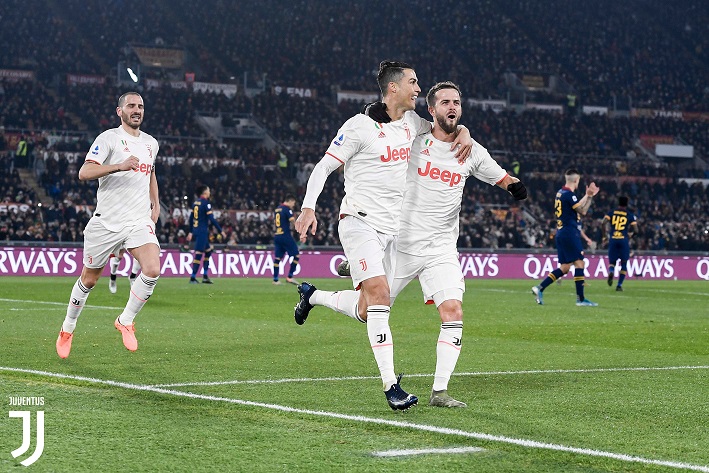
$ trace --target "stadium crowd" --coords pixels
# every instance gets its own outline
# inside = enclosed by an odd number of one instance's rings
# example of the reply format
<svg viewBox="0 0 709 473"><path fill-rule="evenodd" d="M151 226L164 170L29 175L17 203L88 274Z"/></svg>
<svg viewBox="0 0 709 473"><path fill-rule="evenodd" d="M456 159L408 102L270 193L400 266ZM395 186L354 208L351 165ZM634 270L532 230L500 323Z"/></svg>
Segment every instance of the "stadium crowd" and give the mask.
<svg viewBox="0 0 709 473"><path fill-rule="evenodd" d="M510 0L474 3L445 1L377 16L377 23L360 21L383 7L377 2L366 0L342 9L338 3L266 0L256 4L208 1L196 8L189 0L160 0L146 5L135 0L109 1L99 7L76 0L58 3L0 1L0 18L14 27L1 30L0 70L31 70L33 78L0 77L0 159L1 179L0 240L79 241L95 200L96 182L81 182L75 177L91 141L98 132L116 125L113 103L126 86L115 84L116 62L134 59L126 38L133 44L182 48L186 64L201 81L240 84L234 96L162 86L140 88L146 102L145 130L159 139L161 147L157 173L165 206L158 230L163 243L185 244L185 216L199 183L213 188L212 200L230 244L269 245L273 234L268 216L287 192L303 196L306 179L340 125L360 108L360 102L335 100L337 90L375 91L373 73L379 59L405 57L415 66L424 90L439 79L459 82L466 98L506 100L514 90L505 80L505 73L555 75L578 100L572 107L567 95L529 91L525 99L564 104L564 113L510 108L501 112L465 105L463 122L502 165L528 183L531 199L517 207L505 193L471 181L467 186L461 217L460 247L499 249L553 247L552 200L566 166L581 168L586 183L594 179L603 189L583 227L588 235L600 245L600 220L621 192L629 196L641 226L634 243L636 250L709 250L709 200L706 186L685 184L679 177L708 178L705 168L646 156L638 144L643 136L662 137L693 145L697 156L709 156L709 139L705 120L668 116L583 114L579 105L643 107L660 110L709 112L709 35L705 29L709 15L699 0L684 1L673 15L661 15L666 6L658 0L580 4L553 0L551 5ZM264 127L275 146L269 150L251 142L218 140L195 122L197 112L215 115L249 114ZM321 225L309 245L339 245L336 218L342 190L339 174L329 180L319 202ZM50 200L40 207L36 190L21 178L16 168L28 168ZM115 17L125 11L144 12L124 25L120 35L109 35ZM240 83L243 74L262 79L263 93L246 95ZM304 87L315 92L311 97L275 93L268 85ZM164 69L146 67L142 77L160 80L185 80ZM66 74L93 75L103 79L85 84L69 83ZM18 139L28 143L28 156L20 156L15 147ZM449 24L449 31L443 38L434 25ZM396 33L402 29L418 32L412 37Z"/></svg>

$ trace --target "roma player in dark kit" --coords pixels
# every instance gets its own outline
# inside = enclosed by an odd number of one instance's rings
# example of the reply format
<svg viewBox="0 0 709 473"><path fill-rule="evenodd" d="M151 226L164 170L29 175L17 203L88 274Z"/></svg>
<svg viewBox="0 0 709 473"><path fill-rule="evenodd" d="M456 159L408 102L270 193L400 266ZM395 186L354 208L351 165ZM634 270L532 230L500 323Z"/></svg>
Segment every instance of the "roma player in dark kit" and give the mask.
<svg viewBox="0 0 709 473"><path fill-rule="evenodd" d="M199 282L196 277L202 259L204 256L203 269L203 277L202 282L208 284L212 284L211 280L208 276L209 263L213 249L209 241L209 223L211 222L222 236L225 240L224 232L214 216L209 198L211 194L211 189L207 186L199 186L197 190L198 199L194 201L188 223L190 231L187 237L188 242L194 238L195 242L193 256L192 272L190 280L190 284L196 284Z"/></svg>
<svg viewBox="0 0 709 473"><path fill-rule="evenodd" d="M574 275L577 297L576 306L594 307L598 305L584 297L584 284L585 280L584 271L585 266L581 240L580 217L586 214L592 202L594 196L598 193L599 189L593 182L588 185L584 197L579 200L574 192L578 187L580 179L580 173L575 169L570 169L565 172L565 185L556 193L555 204L555 214L557 221L557 231L555 239L557 248L559 267L550 273L541 284L532 288L537 303L543 305L543 290L567 273L573 264L575 270Z"/></svg>
<svg viewBox="0 0 709 473"><path fill-rule="evenodd" d="M273 280L274 284L280 284L279 279L280 263L286 253L293 258L286 279L287 283L298 284L298 282L292 278L299 262L299 249L292 235L291 230L290 223L295 221L293 210L296 200L294 196L288 195L280 206L275 210L274 217L275 232L274 233L274 250L275 254L273 274Z"/></svg>
<svg viewBox="0 0 709 473"><path fill-rule="evenodd" d="M620 196L618 200L620 205L616 209L604 216L603 223L604 241L608 240L608 250L609 268L608 285L612 287L616 262L620 259L621 263L621 268L617 285L616 291L623 291L622 285L627 274L627 265L630 255L629 237L637 231L637 220L635 215L627 210L628 200L628 196Z"/></svg>

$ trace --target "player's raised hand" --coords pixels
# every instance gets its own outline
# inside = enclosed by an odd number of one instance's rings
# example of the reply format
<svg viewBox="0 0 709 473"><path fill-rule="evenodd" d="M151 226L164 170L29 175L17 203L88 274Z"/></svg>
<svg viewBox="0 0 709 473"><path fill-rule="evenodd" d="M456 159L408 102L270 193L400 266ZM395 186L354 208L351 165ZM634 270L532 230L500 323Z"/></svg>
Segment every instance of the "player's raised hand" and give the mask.
<svg viewBox="0 0 709 473"><path fill-rule="evenodd" d="M303 208L301 213L297 219L295 223L295 230L299 233L301 242L305 242L307 238L308 230L310 230L311 235L315 235L317 228L317 221L314 209L307 208Z"/></svg>
<svg viewBox="0 0 709 473"><path fill-rule="evenodd" d="M122 171L136 170L138 168L139 164L139 160L136 156L132 155L126 159L126 160L119 164L119 170Z"/></svg>
<svg viewBox="0 0 709 473"><path fill-rule="evenodd" d="M596 182L591 182L587 187L586 191L586 195L587 195L591 197L595 196L600 190L600 188L594 183Z"/></svg>

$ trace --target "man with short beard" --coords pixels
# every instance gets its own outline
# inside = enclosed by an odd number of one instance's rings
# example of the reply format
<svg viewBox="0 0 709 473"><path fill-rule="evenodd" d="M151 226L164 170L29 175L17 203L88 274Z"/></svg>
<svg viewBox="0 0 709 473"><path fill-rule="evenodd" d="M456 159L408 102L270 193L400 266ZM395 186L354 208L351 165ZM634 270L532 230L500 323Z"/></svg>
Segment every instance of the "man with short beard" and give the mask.
<svg viewBox="0 0 709 473"><path fill-rule="evenodd" d="M406 190L403 201L400 230L397 245L395 273L391 291L391 304L413 278L419 278L425 304L435 304L439 313L441 324L436 347L437 359L429 405L436 407L466 407L465 403L452 398L447 392L449 380L457 362L462 346L463 319L462 302L465 284L457 252L460 212L466 179L472 176L482 181L505 189L517 200L527 199L526 187L516 178L511 176L494 160L483 146L474 141L471 154L464 163L459 163L450 147L454 139L462 113L460 88L452 82L440 82L430 89L426 98L429 112L435 120L431 132L419 136L414 140L407 172ZM357 305L343 303L351 299L339 292L316 291L313 299L334 310L356 319L360 318Z"/></svg>
<svg viewBox="0 0 709 473"><path fill-rule="evenodd" d="M134 319L152 293L160 274L159 243L154 229L160 213L158 189L154 166L159 147L155 138L140 130L144 115L144 104L141 95L136 92L126 92L119 98L116 113L121 120L120 126L101 133L93 143L78 174L80 180L99 180L95 212L84 230L84 245L83 268L80 277L73 286L67 312L56 343L57 354L62 358L67 358L71 350L74 328L91 290L96 284L111 254L118 254L121 248L126 248L140 263L142 272L133 285L125 309L115 320L114 327L121 332L124 346L131 351L137 350Z"/></svg>
<svg viewBox="0 0 709 473"><path fill-rule="evenodd" d="M369 115L359 114L346 121L309 177L306 194L302 204L302 212L294 225L304 242L309 234L314 235L317 229L315 205L329 175L344 164L345 195L340 206L339 235L346 257L353 262L352 273L353 286L361 291L353 294L346 290L353 304L358 304L362 322L366 319L368 338L382 378L385 397L393 410L405 410L418 403L418 398L403 390L394 370L393 341L389 324L390 308L390 289L394 274L396 247L406 180L406 174L412 143L417 136L430 131L432 125L414 112L417 97L421 90L414 69L404 62L383 61L380 65L377 81L382 93L382 119L376 119ZM317 289L305 280L298 288L300 299L294 310L296 324L303 325L314 305L320 305ZM450 146L454 151L460 143L462 157L467 157L472 143L469 132L464 127Z"/></svg>

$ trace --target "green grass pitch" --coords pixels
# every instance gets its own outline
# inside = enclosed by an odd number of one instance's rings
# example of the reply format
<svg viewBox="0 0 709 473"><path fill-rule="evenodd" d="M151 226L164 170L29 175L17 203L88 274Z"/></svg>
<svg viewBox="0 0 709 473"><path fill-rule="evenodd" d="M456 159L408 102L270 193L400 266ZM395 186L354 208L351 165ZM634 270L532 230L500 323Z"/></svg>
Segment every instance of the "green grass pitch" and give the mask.
<svg viewBox="0 0 709 473"><path fill-rule="evenodd" d="M587 297L601 305L596 308L576 308L571 280L545 291L545 306L537 306L529 290L534 281L468 280L465 298L463 349L448 392L469 404L467 409L428 408L440 321L434 307L423 305L419 285L414 280L393 307L391 318L397 372L404 371L402 387L420 397L420 404L407 412L392 412L386 403L364 325L321 307L313 310L306 324L298 327L292 319L298 291L291 285L273 286L269 279L215 279L215 285L187 285L187 280L163 278L136 322L139 351L127 352L113 323L128 298L128 278L119 279L118 295L109 294L106 277L96 286L78 323L69 359L58 359L54 346L73 282L71 278L1 278L0 285L0 471L25 471L19 463L35 449L36 410L45 412L45 446L41 457L26 471L47 472L177 471L292 472L438 472L608 472L709 471L709 282L628 280L621 294L601 280L588 280ZM27 453L14 459L10 453L22 443L22 420L8 417L11 410L31 410L32 444ZM465 453L404 454L404 450L471 448L483 449ZM12 397L43 397L44 406L12 407ZM313 280L319 289L350 289L348 280ZM374 453L390 451L395 457L379 457Z"/></svg>

